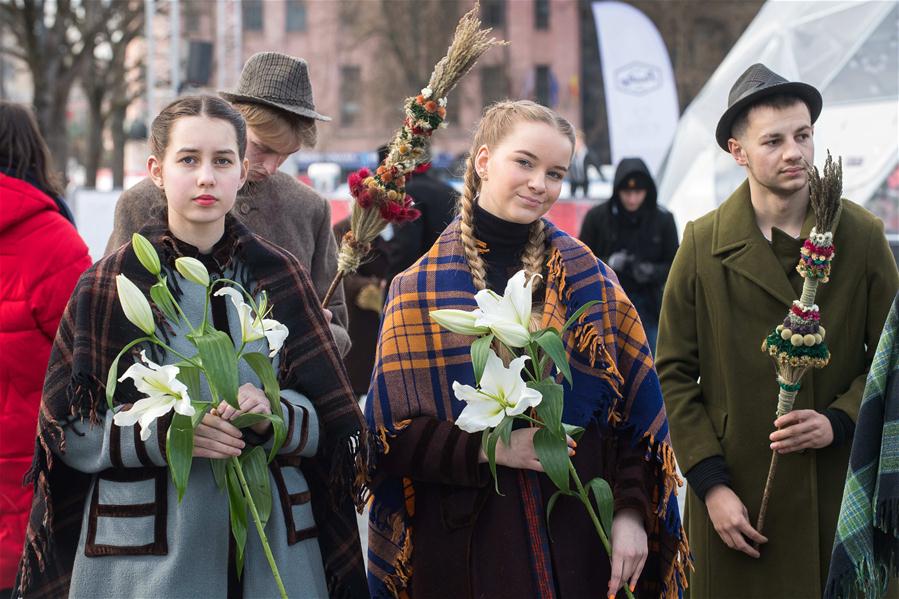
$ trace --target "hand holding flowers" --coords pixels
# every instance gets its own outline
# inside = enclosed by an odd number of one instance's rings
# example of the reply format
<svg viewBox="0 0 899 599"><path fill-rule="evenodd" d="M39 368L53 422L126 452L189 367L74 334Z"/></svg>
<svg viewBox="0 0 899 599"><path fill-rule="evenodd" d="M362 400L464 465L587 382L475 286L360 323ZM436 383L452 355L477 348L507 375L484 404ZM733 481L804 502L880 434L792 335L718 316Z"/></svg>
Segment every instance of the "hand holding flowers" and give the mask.
<svg viewBox="0 0 899 599"><path fill-rule="evenodd" d="M549 373L551 365L571 386L572 376L562 336L595 301L586 303L573 314L559 331L549 327L532 333L529 329L532 309L532 279L528 282L526 272L521 270L509 280L502 296L487 288L474 295L478 308L469 312L462 310L438 310L430 312L431 319L452 332L478 337L470 348L476 386L453 382L454 396L467 404L456 420L456 425L470 433L483 431L483 451L499 490L496 469L498 463L545 472L558 489L547 501L547 524L559 496L566 495L578 499L584 506L609 556L614 556L608 535L613 529L613 499L610 485L600 477L582 483L570 459L577 440L585 429L562 423L564 389ZM492 347L496 343L513 357L506 367ZM621 572L611 582L623 584L626 595L633 597L627 578L620 577ZM525 420L533 428L512 430L515 420ZM618 560L613 560L613 566L621 564Z"/></svg>

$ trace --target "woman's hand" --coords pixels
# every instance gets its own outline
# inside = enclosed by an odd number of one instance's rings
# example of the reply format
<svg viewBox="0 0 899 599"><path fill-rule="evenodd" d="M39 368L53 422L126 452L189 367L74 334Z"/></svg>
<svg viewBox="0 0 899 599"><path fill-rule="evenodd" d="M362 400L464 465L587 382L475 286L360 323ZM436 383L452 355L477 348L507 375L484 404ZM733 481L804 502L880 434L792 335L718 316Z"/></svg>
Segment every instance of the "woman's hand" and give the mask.
<svg viewBox="0 0 899 599"><path fill-rule="evenodd" d="M206 413L194 432L194 439L193 456L198 457L216 459L225 459L239 456L245 445L241 431L214 413Z"/></svg>
<svg viewBox="0 0 899 599"><path fill-rule="evenodd" d="M648 553L647 536L641 514L635 509L625 508L616 513L613 519L611 535L612 554L612 567L608 590L608 597L614 597L620 588L625 584L633 591L644 566Z"/></svg>
<svg viewBox="0 0 899 599"><path fill-rule="evenodd" d="M528 469L540 472L544 470L538 459L534 446L533 437L540 428L531 427L512 430L508 446L500 439L496 445L496 464L519 469ZM569 449L569 456L574 456L576 444L571 437L567 437ZM483 446L479 455L479 462L483 463L487 462L487 457Z"/></svg>
<svg viewBox="0 0 899 599"><path fill-rule="evenodd" d="M239 411L226 402L222 402L217 409L219 415L223 420L230 421L242 414L248 413L271 414L271 406L268 398L262 390L249 383L246 383L238 389L238 402L240 406ZM255 424L250 427L253 431L260 435L265 434L271 425L270 420L264 420Z"/></svg>

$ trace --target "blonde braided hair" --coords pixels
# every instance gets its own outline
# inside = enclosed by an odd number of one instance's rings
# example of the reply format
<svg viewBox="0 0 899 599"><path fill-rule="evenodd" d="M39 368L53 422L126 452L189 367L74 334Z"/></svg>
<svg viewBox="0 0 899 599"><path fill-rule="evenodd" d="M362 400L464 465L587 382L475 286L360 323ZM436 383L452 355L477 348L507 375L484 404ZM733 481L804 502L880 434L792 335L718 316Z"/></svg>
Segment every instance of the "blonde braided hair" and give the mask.
<svg viewBox="0 0 899 599"><path fill-rule="evenodd" d="M473 276L475 288L481 290L486 288L486 265L481 254L474 232L474 204L480 191L481 179L477 172L475 162L478 149L484 145L492 147L500 143L512 130L516 124L522 121L545 123L555 128L569 139L574 148L575 130L568 121L548 108L527 100L504 100L489 106L478 124L466 162L463 189L459 199L459 211L461 215L461 238L466 259ZM546 256L545 224L541 218L530 225L528 241L522 254L522 265L529 277L542 274ZM533 289L537 289L542 279L538 278L533 284Z"/></svg>

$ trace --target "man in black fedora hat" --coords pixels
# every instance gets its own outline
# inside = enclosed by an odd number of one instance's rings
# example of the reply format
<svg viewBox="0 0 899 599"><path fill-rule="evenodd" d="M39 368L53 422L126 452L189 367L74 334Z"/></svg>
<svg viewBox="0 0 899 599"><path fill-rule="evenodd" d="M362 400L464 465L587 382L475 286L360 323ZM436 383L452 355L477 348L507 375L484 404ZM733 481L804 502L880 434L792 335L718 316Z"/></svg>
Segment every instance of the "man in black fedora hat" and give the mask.
<svg viewBox="0 0 899 599"><path fill-rule="evenodd" d="M314 147L316 140L316 122L332 120L316 111L306 60L274 52L262 52L253 55L244 66L237 89L219 93L243 115L247 123L247 158L250 164L247 182L239 193L232 212L255 233L291 252L309 271L319 297L325 296L336 270L337 245L332 233L329 202L312 189L291 176L278 170L290 155L304 147ZM113 231L105 249L108 254L129 240L149 220L160 217L166 206L164 193L148 177L122 194L116 205ZM326 313L340 351L345 355L350 347L342 285L333 296Z"/></svg>
<svg viewBox="0 0 899 599"><path fill-rule="evenodd" d="M771 358L759 350L762 340L801 294L802 279L796 269L801 247L814 222L805 167L814 161L814 124L822 110L822 95L811 85L786 80L760 63L750 66L735 83L716 131L717 144L745 169L747 179L719 208L687 225L665 289L659 330L657 367L665 399L677 459L688 480L687 523L696 570L689 576L692 598L821 597L824 588L853 432L867 369L899 279L880 220L845 198L833 235L837 251L829 284L820 287L817 298L832 354L830 366L806 373L792 413L775 420L777 390ZM754 527L773 449L781 454L763 536Z"/></svg>

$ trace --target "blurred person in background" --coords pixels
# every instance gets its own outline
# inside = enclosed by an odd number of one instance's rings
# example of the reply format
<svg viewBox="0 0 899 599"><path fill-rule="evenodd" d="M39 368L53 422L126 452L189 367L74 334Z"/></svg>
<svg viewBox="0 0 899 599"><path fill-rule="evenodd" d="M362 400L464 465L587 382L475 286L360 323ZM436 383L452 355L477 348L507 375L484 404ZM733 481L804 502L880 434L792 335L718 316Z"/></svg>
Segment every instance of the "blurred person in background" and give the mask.
<svg viewBox="0 0 899 599"><path fill-rule="evenodd" d="M655 351L663 291L671 265L678 248L678 238L673 214L657 205L657 191L655 183L645 163L640 158L623 158L616 171L612 196L608 201L591 209L584 218L580 238L598 258L605 262L615 271L624 290L635 306L642 321L651 349Z"/></svg>
<svg viewBox="0 0 899 599"><path fill-rule="evenodd" d="M331 227L330 203L310 187L278 169L294 153L304 147L314 147L317 135L316 122L332 120L315 111L307 61L275 52L253 54L244 66L237 90L219 93L241 113L247 124L247 157L251 165L247 182L238 194L232 213L255 233L289 251L309 271L319 299L324 297L336 272L337 262L337 247ZM164 193L148 177L121 195L116 206L113 232L104 251L107 255L131 239L132 235L150 221L159 219L166 206ZM345 355L350 347L343 287L338 286L325 313L341 354Z"/></svg>
<svg viewBox="0 0 899 599"><path fill-rule="evenodd" d="M23 477L32 464L38 408L52 342L64 309L79 277L92 264L87 248L75 229L72 216L62 196L64 189L53 172L48 148L29 109L21 105L0 101L0 427L0 596L10 596L25 537L26 523L31 504L32 489L23 485Z"/></svg>
<svg viewBox="0 0 899 599"><path fill-rule="evenodd" d="M584 132L579 130L576 134L576 139L575 148L571 163L569 167L568 178L570 185L570 197L574 198L579 196L579 189L583 197L589 198L589 179L587 170L590 165L593 165L601 175L600 165L594 161L594 157L587 146Z"/></svg>

